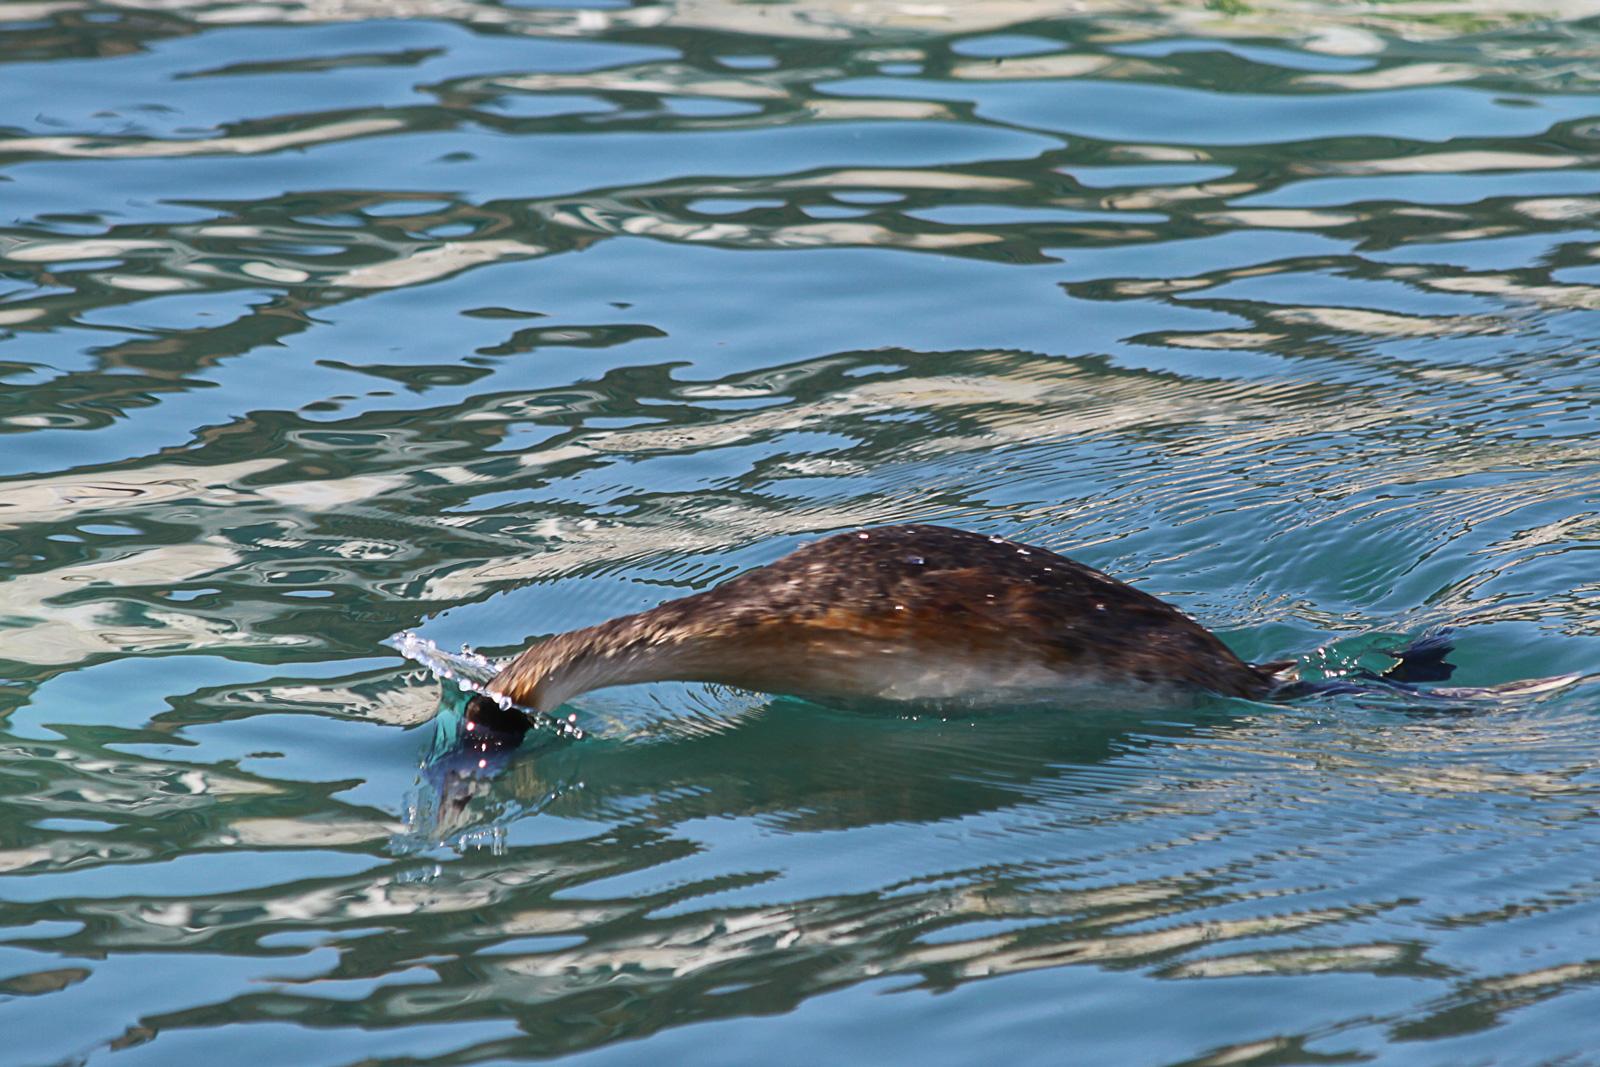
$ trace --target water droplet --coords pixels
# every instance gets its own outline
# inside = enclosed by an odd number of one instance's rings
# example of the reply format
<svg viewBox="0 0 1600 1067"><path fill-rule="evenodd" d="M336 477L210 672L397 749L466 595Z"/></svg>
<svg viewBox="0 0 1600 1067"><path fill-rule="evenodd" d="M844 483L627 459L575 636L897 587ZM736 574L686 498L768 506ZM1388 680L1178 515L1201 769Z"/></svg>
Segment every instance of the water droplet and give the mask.
<svg viewBox="0 0 1600 1067"><path fill-rule="evenodd" d="M482 769L486 768L487 764L487 759L480 759L478 763L479 768Z"/></svg>
<svg viewBox="0 0 1600 1067"><path fill-rule="evenodd" d="M894 610L899 611L904 611L905 609L903 605L894 605Z"/></svg>
<svg viewBox="0 0 1600 1067"><path fill-rule="evenodd" d="M1027 549L1023 548L1018 548L1017 550L1020 555L1026 556L1031 554Z"/></svg>
<svg viewBox="0 0 1600 1067"><path fill-rule="evenodd" d="M924 557L918 556L908 557L907 562L917 565L921 565L925 562Z"/></svg>
<svg viewBox="0 0 1600 1067"><path fill-rule="evenodd" d="M1097 611L1102 611L1106 610L1104 603L1096 603L1095 607Z"/></svg>
<svg viewBox="0 0 1600 1067"><path fill-rule="evenodd" d="M1000 544L1004 543L1005 539L999 536L990 536L989 539L992 543Z"/></svg>
<svg viewBox="0 0 1600 1067"><path fill-rule="evenodd" d="M869 534L865 532L862 532L858 534L859 539L865 540L869 539Z"/></svg>

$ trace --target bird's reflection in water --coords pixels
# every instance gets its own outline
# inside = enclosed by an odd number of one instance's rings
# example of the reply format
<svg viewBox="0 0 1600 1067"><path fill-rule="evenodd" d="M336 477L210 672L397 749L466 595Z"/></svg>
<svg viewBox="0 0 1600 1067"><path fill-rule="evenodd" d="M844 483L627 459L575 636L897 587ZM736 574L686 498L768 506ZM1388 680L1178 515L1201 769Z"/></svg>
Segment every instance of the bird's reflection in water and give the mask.
<svg viewBox="0 0 1600 1067"><path fill-rule="evenodd" d="M696 818L761 816L789 831L839 829L893 822L929 822L998 810L1037 795L1105 789L1116 781L1103 767L1116 756L1210 727L1222 727L1242 711L1259 711L1259 706L1236 700L1204 699L1188 710L1159 709L1145 716L1125 710L1100 712L1031 706L954 720L828 708L793 698L751 698L751 712L721 728L649 741L597 731L580 742L557 738L483 701L448 692L436 722L401 849L495 845L509 823L538 810L563 817L665 827Z"/></svg>
<svg viewBox="0 0 1600 1067"><path fill-rule="evenodd" d="M432 743L424 750L417 790L406 808L407 830L393 842L397 851L410 852L453 843L459 848L477 841L500 851L505 821L541 805L544 799L514 805L515 810L481 811L487 805L473 801L491 794L493 782L519 754L527 758L540 748L551 748L562 741L536 734L526 753L521 751L532 726L517 709L502 710L472 693L447 685L441 687L441 703L432 725Z"/></svg>
<svg viewBox="0 0 1600 1067"><path fill-rule="evenodd" d="M858 827L888 822L930 822L993 811L1039 797L1106 791L1135 771L1116 759L1167 740L1246 727L1267 710L1259 702L1200 696L1187 709L1097 710L1033 704L956 718L896 713L882 708L841 710L797 699L720 691L729 707L715 709L717 687L694 687L678 696L701 703L664 729L663 721L627 723L590 710L586 739L573 741L492 702L447 685L401 850L497 844L508 824L536 810L573 818L665 827L694 818L762 816L768 824L796 831ZM1317 680L1300 687L1296 702L1327 702L1349 714L1361 706L1435 720L1505 712L1519 700L1571 682L1566 676L1484 689L1418 688L1449 677L1448 642L1436 636L1366 635L1321 648L1305 665ZM1394 665L1381 674L1366 665Z"/></svg>

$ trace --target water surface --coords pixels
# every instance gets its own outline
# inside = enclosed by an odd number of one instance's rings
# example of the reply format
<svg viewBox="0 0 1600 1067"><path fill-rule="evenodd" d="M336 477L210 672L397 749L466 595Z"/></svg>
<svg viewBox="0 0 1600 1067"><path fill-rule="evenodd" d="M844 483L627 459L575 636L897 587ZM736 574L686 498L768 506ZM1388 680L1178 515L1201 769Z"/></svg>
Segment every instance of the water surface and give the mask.
<svg viewBox="0 0 1600 1067"><path fill-rule="evenodd" d="M1407 637L1453 627L1457 685L1595 671L1600 607L1600 371L1600 6L961 2L525 4L12 0L0 4L0 628L0 1064L458 1064L564 1058L575 1063L1282 1065L1592 1064L1600 999L1600 690L1586 679L1557 693L1429 710L1355 696L1114 715L1042 708L976 720L896 719L692 685L592 693L571 708L591 735L476 768L436 741L437 685L378 642L401 629L494 652L708 586L824 533L861 524L936 520L1053 547L1178 603L1251 659L1301 657L1309 674L1378 666Z"/></svg>

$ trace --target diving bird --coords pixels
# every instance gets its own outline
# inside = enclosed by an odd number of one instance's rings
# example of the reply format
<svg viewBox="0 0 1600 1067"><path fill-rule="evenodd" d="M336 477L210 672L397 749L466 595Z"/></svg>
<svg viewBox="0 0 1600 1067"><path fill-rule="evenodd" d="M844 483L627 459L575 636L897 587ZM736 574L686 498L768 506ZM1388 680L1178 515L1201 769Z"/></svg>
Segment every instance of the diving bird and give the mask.
<svg viewBox="0 0 1600 1067"><path fill-rule="evenodd" d="M1202 692L1251 699L1270 694L1288 679L1294 661L1256 665L1241 660L1217 637L1173 606L1126 583L1054 552L998 537L934 525L910 524L835 533L717 586L647 610L541 640L519 654L484 686L489 699L546 714L579 694L607 686L668 680L715 683L833 703L881 703L941 707L1004 705L1044 699L1082 705L1143 707L1180 702Z"/></svg>

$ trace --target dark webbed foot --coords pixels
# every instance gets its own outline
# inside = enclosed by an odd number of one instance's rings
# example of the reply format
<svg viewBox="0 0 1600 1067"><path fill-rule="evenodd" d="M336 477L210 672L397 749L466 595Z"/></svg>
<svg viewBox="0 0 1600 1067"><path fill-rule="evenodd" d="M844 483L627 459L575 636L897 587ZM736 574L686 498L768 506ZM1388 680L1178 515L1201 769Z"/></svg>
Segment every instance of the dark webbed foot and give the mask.
<svg viewBox="0 0 1600 1067"><path fill-rule="evenodd" d="M1381 678L1387 681L1404 685L1445 681L1453 675L1456 666L1444 660L1454 647L1449 637L1449 629L1426 634L1403 648L1388 651L1397 660L1396 664L1383 672Z"/></svg>

